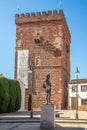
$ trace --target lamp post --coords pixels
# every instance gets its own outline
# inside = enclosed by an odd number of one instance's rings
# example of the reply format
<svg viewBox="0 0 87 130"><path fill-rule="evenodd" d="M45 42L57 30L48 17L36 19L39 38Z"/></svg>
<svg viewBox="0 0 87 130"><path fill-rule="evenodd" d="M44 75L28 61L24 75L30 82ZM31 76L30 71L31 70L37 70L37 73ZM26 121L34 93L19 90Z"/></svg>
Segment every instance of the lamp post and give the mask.
<svg viewBox="0 0 87 130"><path fill-rule="evenodd" d="M28 73L32 73L32 84L31 95L31 99L32 97L31 102L31 110L30 117L33 118L33 93L34 89L33 91L34 87L33 89L34 85L34 70L32 66L31 65L28 69Z"/></svg>
<svg viewBox="0 0 87 130"><path fill-rule="evenodd" d="M78 76L80 72L79 71L77 66L75 73L77 82L76 93L76 119L78 119Z"/></svg>

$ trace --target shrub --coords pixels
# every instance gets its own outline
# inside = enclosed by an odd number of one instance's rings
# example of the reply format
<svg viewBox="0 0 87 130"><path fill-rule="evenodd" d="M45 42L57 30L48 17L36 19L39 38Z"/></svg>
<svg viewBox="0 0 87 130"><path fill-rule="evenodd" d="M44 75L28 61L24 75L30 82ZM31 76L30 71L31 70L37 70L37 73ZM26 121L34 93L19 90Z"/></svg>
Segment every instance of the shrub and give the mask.
<svg viewBox="0 0 87 130"><path fill-rule="evenodd" d="M9 86L8 79L3 77L1 78L0 79L0 113L5 112L7 112L9 103Z"/></svg>
<svg viewBox="0 0 87 130"><path fill-rule="evenodd" d="M16 102L15 109L16 111L20 108L21 104L21 92L20 83L19 82L15 80L16 93Z"/></svg>
<svg viewBox="0 0 87 130"><path fill-rule="evenodd" d="M19 82L16 80L9 80L9 92L10 100L9 104L8 111L11 112L17 111L20 107L21 103L21 90Z"/></svg>
<svg viewBox="0 0 87 130"><path fill-rule="evenodd" d="M16 101L16 89L14 80L11 80L10 78L9 83L9 94L10 100L9 101L8 112L12 112L15 111Z"/></svg>
<svg viewBox="0 0 87 130"><path fill-rule="evenodd" d="M20 108L21 102L21 90L19 82L17 80L13 80L9 79L2 77L4 78L0 78L0 113L7 112L12 112L16 111Z"/></svg>

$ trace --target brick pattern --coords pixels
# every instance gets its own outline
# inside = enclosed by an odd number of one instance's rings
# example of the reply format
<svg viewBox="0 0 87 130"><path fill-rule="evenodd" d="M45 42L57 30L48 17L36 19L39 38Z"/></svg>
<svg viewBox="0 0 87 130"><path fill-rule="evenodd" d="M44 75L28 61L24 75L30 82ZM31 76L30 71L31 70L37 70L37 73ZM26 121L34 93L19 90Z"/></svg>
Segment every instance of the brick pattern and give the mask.
<svg viewBox="0 0 87 130"><path fill-rule="evenodd" d="M66 107L67 101L67 89L68 83L70 76L70 35L66 21L62 10L60 10L58 14L57 11L53 11L53 13L50 11L48 11L48 15L46 12L42 12L42 14L41 15L39 11L37 14L37 17L35 13L31 13L31 16L28 12L26 15L22 14L16 14L15 20L16 26L16 51L15 70L15 79L17 76L17 50L22 49L29 49L29 65L31 65L32 66L34 70L33 85L34 89L33 100L33 109L36 110L40 110L41 105L46 103L46 94L43 88L42 87L43 81L44 81L47 74L50 73L52 85L52 89L51 102L57 106L58 108L58 101L61 101L61 107L62 109ZM30 92L31 94L32 88L32 74L29 74L29 85L27 90L26 88L26 95L25 100L26 98L25 106L25 110L27 110L28 106L28 96Z"/></svg>

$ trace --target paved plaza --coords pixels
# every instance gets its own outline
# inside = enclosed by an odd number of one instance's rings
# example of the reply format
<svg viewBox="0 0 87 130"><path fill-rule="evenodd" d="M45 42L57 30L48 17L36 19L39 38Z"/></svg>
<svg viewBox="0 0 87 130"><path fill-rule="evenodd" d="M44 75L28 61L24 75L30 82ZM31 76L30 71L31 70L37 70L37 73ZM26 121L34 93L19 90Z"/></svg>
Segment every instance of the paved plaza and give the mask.
<svg viewBox="0 0 87 130"><path fill-rule="evenodd" d="M41 130L40 127L40 123L0 123L0 130ZM70 123L72 124L68 123L67 124L63 123L59 124L61 123L57 123L55 128L53 129L56 130L87 130L87 124L74 124ZM44 128L43 130L45 130Z"/></svg>
<svg viewBox="0 0 87 130"><path fill-rule="evenodd" d="M32 120L30 117L30 113L28 112L18 112L16 113L12 113L8 114L10 113L4 114L0 114L0 130L41 130L40 125L40 113L36 112L34 112L34 117ZM79 118L77 121L75 118L75 111L71 111L66 110L62 111L65 114L61 114L60 117L55 118L56 122L56 128L55 126L54 130L87 130L87 112L81 111L79 113L78 112ZM43 130L45 130L44 128Z"/></svg>

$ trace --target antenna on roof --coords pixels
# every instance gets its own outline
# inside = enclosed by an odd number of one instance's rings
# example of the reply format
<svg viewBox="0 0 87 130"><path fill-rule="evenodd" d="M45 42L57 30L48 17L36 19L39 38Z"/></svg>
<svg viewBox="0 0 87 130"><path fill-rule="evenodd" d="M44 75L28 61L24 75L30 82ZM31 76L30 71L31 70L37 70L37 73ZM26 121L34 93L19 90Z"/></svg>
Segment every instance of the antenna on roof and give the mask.
<svg viewBox="0 0 87 130"><path fill-rule="evenodd" d="M62 0L59 0L59 9L61 9L62 4Z"/></svg>
<svg viewBox="0 0 87 130"><path fill-rule="evenodd" d="M19 5L17 8L17 12L19 15Z"/></svg>

